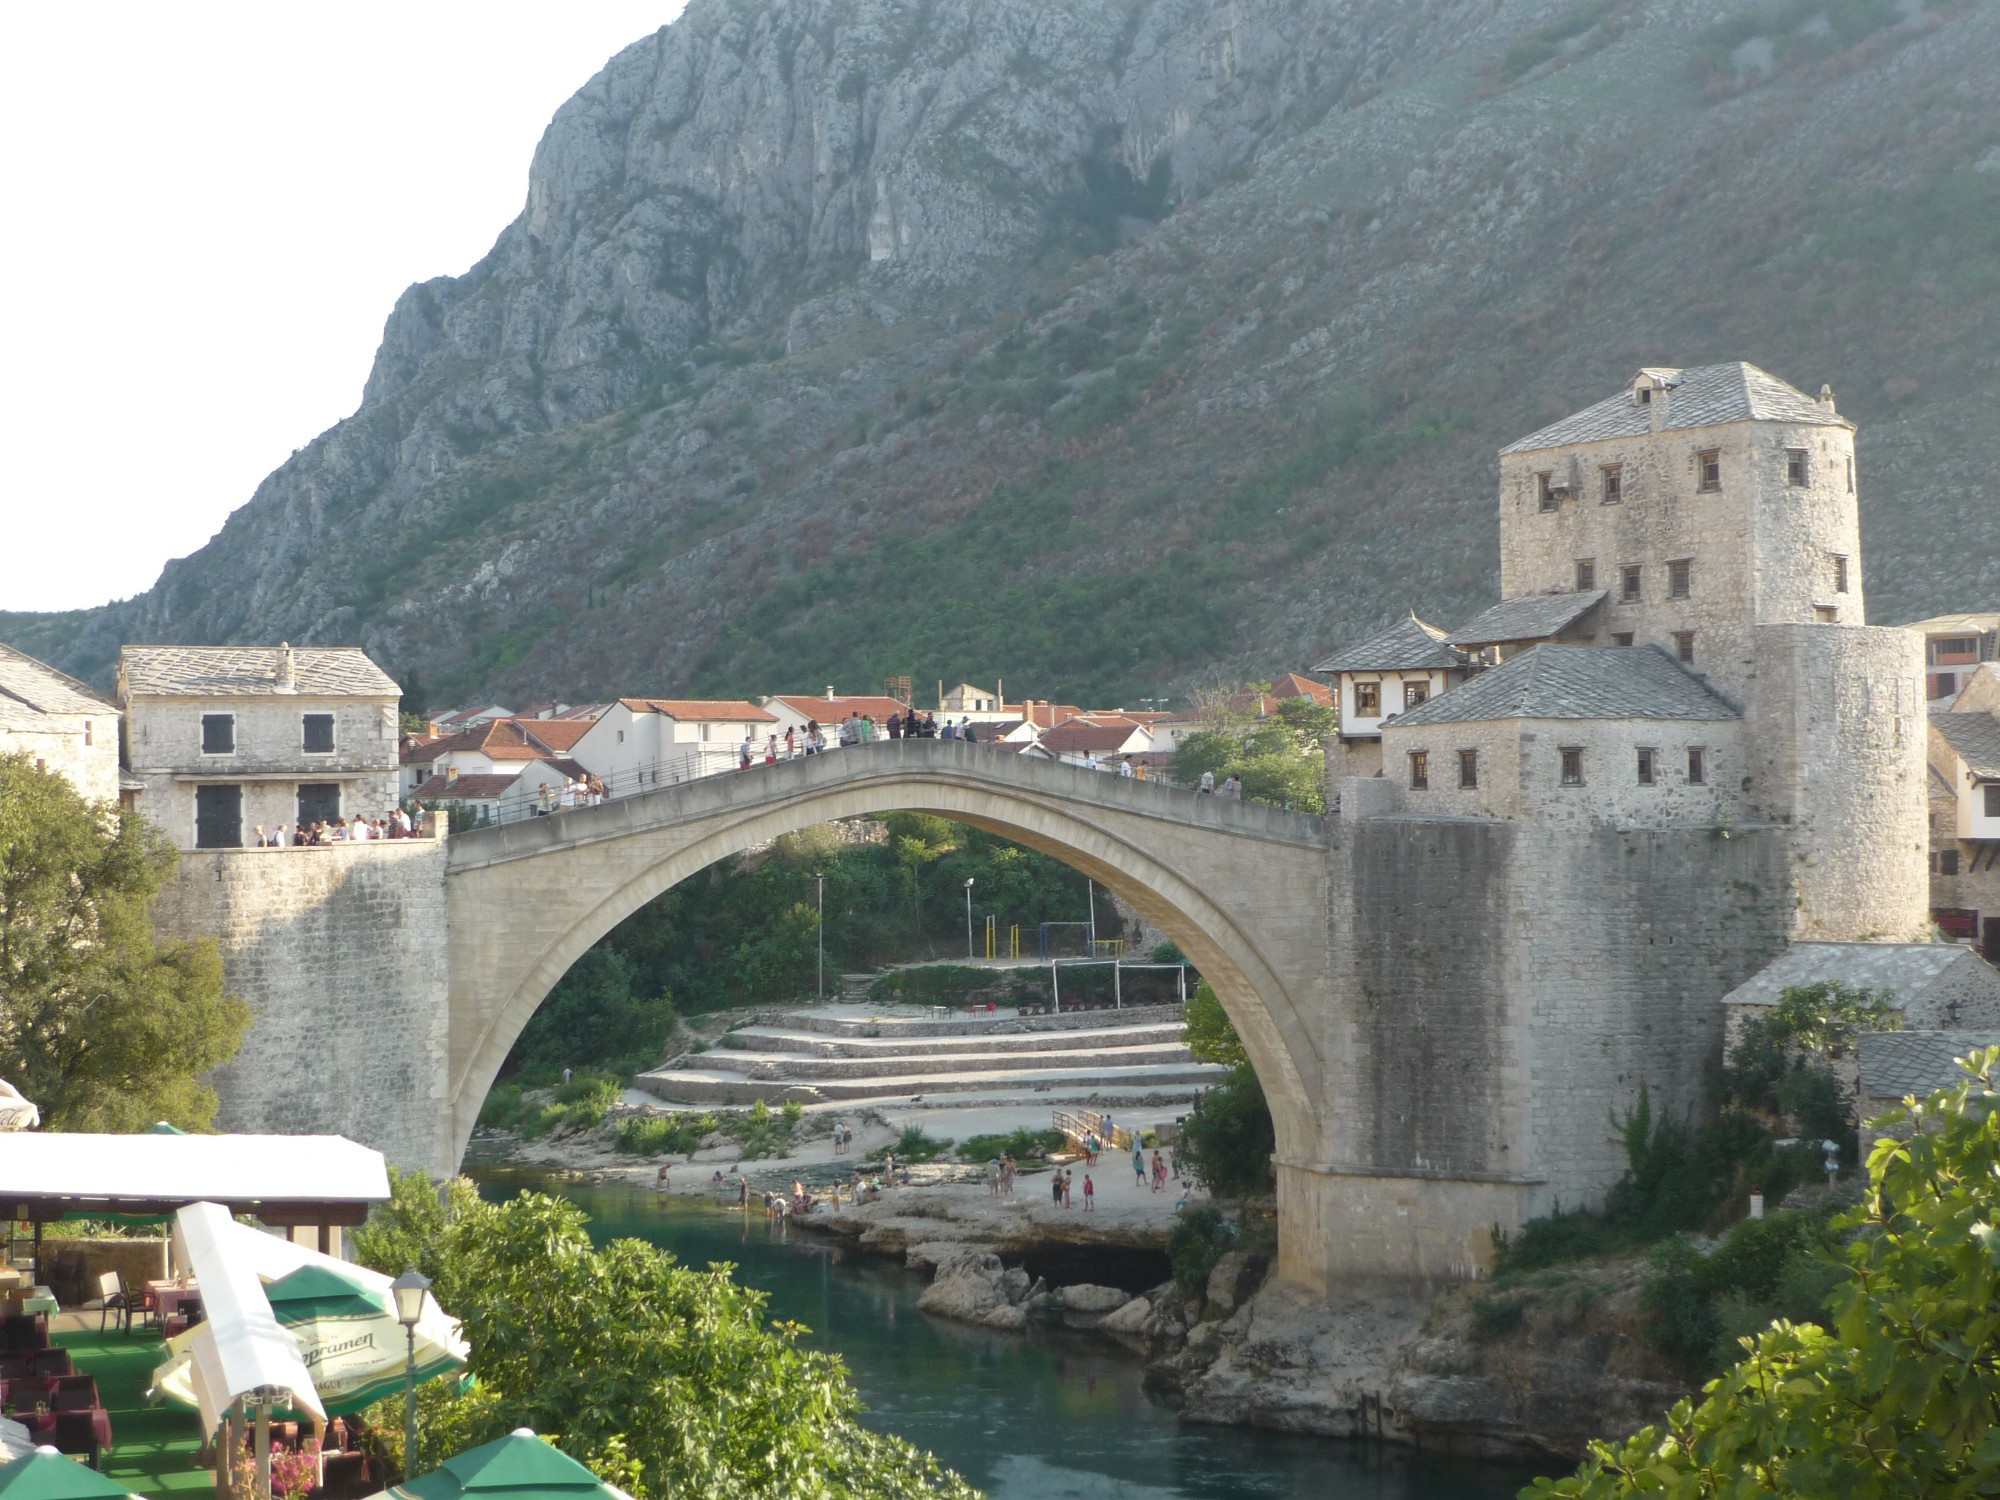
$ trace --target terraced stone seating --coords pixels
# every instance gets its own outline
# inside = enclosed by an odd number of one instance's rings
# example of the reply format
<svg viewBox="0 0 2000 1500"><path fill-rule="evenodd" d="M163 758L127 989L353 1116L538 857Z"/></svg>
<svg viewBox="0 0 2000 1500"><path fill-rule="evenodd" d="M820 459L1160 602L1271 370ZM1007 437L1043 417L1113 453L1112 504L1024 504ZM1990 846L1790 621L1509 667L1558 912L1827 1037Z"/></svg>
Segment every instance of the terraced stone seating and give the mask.
<svg viewBox="0 0 2000 1500"><path fill-rule="evenodd" d="M864 1007L832 1007L825 1011L801 1012L729 1033L704 1054L689 1054L636 1080L639 1087L673 1104L746 1105L753 1102L860 1103L946 1094L1035 1095L1066 1099L1195 1089L1217 1082L1224 1070L1195 1062L1182 1042L1178 1006L1028 1018L1004 1010L984 1019L955 1014L936 1019L913 1013L866 1014Z"/></svg>

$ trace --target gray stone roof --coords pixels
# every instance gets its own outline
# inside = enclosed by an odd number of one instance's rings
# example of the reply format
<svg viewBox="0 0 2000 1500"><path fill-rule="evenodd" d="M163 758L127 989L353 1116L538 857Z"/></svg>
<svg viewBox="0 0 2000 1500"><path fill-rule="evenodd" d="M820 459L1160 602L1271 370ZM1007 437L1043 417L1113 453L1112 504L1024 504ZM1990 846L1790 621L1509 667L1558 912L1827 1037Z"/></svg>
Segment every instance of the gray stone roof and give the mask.
<svg viewBox="0 0 2000 1500"><path fill-rule="evenodd" d="M2000 1033L1955 1031L1865 1033L1859 1038L1858 1061L1862 1096L1879 1100L1899 1100L1911 1094L1921 1097L1964 1081L1966 1075L1953 1061L1974 1051L2000 1044Z"/></svg>
<svg viewBox="0 0 2000 1500"><path fill-rule="evenodd" d="M1956 963L1982 964L1971 948L1954 944L1841 943L1796 943L1756 974L1723 997L1726 1005L1777 1005L1786 989L1832 980L1855 988L1893 992L1898 1009L1921 994Z"/></svg>
<svg viewBox="0 0 2000 1500"><path fill-rule="evenodd" d="M0 644L0 702L12 701L14 716L61 714L99 715L116 711L114 705L81 683L49 666L10 647Z"/></svg>
<svg viewBox="0 0 2000 1500"><path fill-rule="evenodd" d="M359 648L127 646L122 650L119 677L121 690L127 697L144 695L190 697L270 695L284 690L307 696L343 696L400 697L400 687ZM279 688L281 661L288 651L292 659L292 688Z"/></svg>
<svg viewBox="0 0 2000 1500"><path fill-rule="evenodd" d="M1494 605L1457 630L1449 633L1448 639L1455 645L1470 647L1552 639L1608 597L1605 590L1522 596Z"/></svg>
<svg viewBox="0 0 2000 1500"><path fill-rule="evenodd" d="M1604 719L1723 720L1739 717L1736 709L1657 647L1621 648L1539 645L1393 718L1392 727L1515 719Z"/></svg>
<svg viewBox="0 0 2000 1500"><path fill-rule="evenodd" d="M1446 669L1466 666L1465 658L1451 647L1444 632L1411 614L1368 640L1336 652L1311 669L1314 673L1329 674L1342 672Z"/></svg>
<svg viewBox="0 0 2000 1500"><path fill-rule="evenodd" d="M1945 712L1931 715L1930 721L1967 765L1974 776L1984 780L2000 780L2000 716L1977 712L1955 713Z"/></svg>
<svg viewBox="0 0 2000 1500"><path fill-rule="evenodd" d="M1810 396L1753 365L1735 362L1676 370L1655 369L1646 372L1671 382L1663 430L1676 431L1748 420L1762 420L1853 428L1853 424ZM1503 447L1502 454L1522 453L1582 443L1642 435L1651 431L1652 409L1630 388Z"/></svg>

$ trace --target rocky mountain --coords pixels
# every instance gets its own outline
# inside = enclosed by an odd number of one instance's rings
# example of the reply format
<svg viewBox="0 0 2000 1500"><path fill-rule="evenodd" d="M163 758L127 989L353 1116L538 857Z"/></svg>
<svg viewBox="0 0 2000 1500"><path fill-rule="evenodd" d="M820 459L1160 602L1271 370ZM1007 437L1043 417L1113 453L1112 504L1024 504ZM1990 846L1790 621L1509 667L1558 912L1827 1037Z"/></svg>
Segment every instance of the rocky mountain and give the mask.
<svg viewBox="0 0 2000 1500"><path fill-rule="evenodd" d="M892 673L1008 681L1014 691L1098 699L1160 694L1212 674L1282 671L1408 607L1450 625L1496 590L1495 449L1607 391L1638 366L1747 358L1812 391L1827 380L1859 424L1867 583L1878 622L2000 602L2000 491L1993 452L2000 373L2000 5L1911 0L1121 0L693 0L682 19L620 52L558 112L533 159L525 209L469 273L412 286L392 311L359 409L270 475L215 539L134 600L72 615L0 615L0 638L102 677L122 640L362 642L429 697L865 687Z"/></svg>

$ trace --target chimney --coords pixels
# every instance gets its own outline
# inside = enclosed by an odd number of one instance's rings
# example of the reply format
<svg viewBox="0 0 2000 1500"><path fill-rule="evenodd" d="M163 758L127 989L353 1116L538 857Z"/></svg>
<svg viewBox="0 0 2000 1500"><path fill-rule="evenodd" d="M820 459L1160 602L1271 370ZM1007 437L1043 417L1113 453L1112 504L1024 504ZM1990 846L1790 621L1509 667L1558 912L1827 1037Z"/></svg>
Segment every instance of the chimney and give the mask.
<svg viewBox="0 0 2000 1500"><path fill-rule="evenodd" d="M281 692L296 692L295 660L293 651L288 642L282 642L279 651L276 675L276 689Z"/></svg>
<svg viewBox="0 0 2000 1500"><path fill-rule="evenodd" d="M459 774L458 768L454 766L447 767L445 772L447 783L455 782Z"/></svg>
<svg viewBox="0 0 2000 1500"><path fill-rule="evenodd" d="M827 684L825 692L825 699L830 702L834 700L836 696L834 684Z"/></svg>
<svg viewBox="0 0 2000 1500"><path fill-rule="evenodd" d="M1835 397L1830 385L1823 383L1817 397L1818 404L1825 408L1828 414L1835 414Z"/></svg>
<svg viewBox="0 0 2000 1500"><path fill-rule="evenodd" d="M998 710L1004 713L1006 709L1006 702L1004 692L1004 678L997 678L996 683L996 706Z"/></svg>
<svg viewBox="0 0 2000 1500"><path fill-rule="evenodd" d="M1664 430L1671 391L1667 384L1656 382L1651 392L1649 405L1650 431L1656 435Z"/></svg>
<svg viewBox="0 0 2000 1500"><path fill-rule="evenodd" d="M938 711L943 712L946 706L944 695L944 687L942 679L939 679L937 683L937 691Z"/></svg>

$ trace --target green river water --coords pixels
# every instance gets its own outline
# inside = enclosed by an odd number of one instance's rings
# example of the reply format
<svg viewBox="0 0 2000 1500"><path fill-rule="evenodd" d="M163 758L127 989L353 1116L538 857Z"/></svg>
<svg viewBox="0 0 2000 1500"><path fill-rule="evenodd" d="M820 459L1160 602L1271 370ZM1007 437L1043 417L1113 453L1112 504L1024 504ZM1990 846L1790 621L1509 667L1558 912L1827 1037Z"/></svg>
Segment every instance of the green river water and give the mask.
<svg viewBox="0 0 2000 1500"><path fill-rule="evenodd" d="M589 1212L599 1238L633 1236L663 1246L691 1265L732 1262L741 1281L770 1294L769 1313L806 1324L813 1344L842 1356L867 1407L866 1422L927 1448L997 1500L1447 1500L1497 1500L1514 1495L1534 1471L1515 1463L1446 1459L1391 1445L1339 1442L1240 1429L1182 1425L1169 1403L1142 1390L1140 1364L1101 1339L1070 1332L997 1333L927 1318L915 1306L927 1279L879 1258L844 1254L810 1233L768 1226L761 1212L749 1216L663 1199L642 1188L585 1185L525 1172L489 1170L477 1173L489 1197L533 1188L567 1196Z"/></svg>

